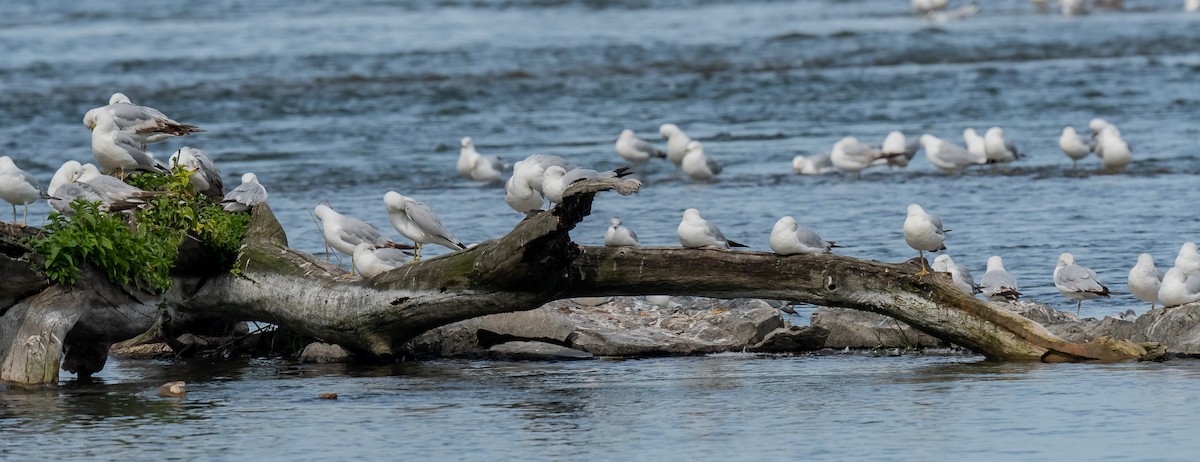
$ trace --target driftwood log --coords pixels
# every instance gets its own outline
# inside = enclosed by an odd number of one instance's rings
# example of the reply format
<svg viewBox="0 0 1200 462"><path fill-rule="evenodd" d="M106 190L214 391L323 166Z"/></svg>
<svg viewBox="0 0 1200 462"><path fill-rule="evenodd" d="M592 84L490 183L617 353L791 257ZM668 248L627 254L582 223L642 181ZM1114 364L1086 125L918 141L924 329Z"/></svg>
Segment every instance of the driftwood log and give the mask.
<svg viewBox="0 0 1200 462"><path fill-rule="evenodd" d="M483 315L532 309L555 299L589 296L664 294L777 299L870 311L893 317L933 336L998 360L1114 361L1138 359L1148 354L1142 346L1125 341L1105 340L1082 344L1063 341L1035 322L957 291L945 274L917 277L917 260L893 264L834 255L781 256L769 253L695 249L583 247L571 242L568 232L589 214L596 193L613 189L626 196L638 190L637 182L615 179L573 183L563 204L528 217L506 235L459 252L408 264L368 280L344 278L340 269L313 256L287 247L287 237L268 206L256 207L238 259L239 275L193 263L204 260L182 248L172 289L163 294L149 294L112 284L99 272L85 268L78 284L66 287L51 284L24 259L38 259L9 232L0 241L0 380L16 385L56 384L60 367L86 378L103 368L110 345L161 326L165 311L176 317L267 322L382 359L394 357L406 341L434 327Z"/></svg>

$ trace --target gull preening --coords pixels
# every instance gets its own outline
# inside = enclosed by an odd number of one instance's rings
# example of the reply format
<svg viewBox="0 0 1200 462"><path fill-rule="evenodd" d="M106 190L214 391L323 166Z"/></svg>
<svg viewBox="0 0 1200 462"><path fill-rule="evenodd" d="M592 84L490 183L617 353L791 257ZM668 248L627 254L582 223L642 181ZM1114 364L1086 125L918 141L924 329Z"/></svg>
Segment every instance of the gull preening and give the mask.
<svg viewBox="0 0 1200 462"><path fill-rule="evenodd" d="M684 248L730 249L732 247L749 247L727 239L716 225L710 223L702 218L698 210L694 208L690 208L684 211L682 220L677 228L677 234L679 241Z"/></svg>
<svg viewBox="0 0 1200 462"><path fill-rule="evenodd" d="M222 197L224 193L222 175L219 169L206 153L198 149L184 146L171 155L169 162L169 167L182 166L191 171L189 178L196 192L211 197Z"/></svg>
<svg viewBox="0 0 1200 462"><path fill-rule="evenodd" d="M920 276L931 274L925 264L924 251L934 252L947 249L944 243L946 237L944 233L950 230L944 230L941 218L926 212L919 204L910 204L907 209L907 215L903 227L903 232L906 243L912 248L919 251L919 256L922 270L916 274Z"/></svg>
<svg viewBox="0 0 1200 462"><path fill-rule="evenodd" d="M772 229L769 241L770 248L779 255L830 253L833 247L838 247L834 241L823 240L818 234L810 229L799 225L793 217L786 216L779 219Z"/></svg>
<svg viewBox="0 0 1200 462"><path fill-rule="evenodd" d="M919 139L924 149L928 160L936 167L950 174L961 171L969 166L987 163L986 154L980 156L976 153L972 153L963 148L929 134L924 134Z"/></svg>
<svg viewBox="0 0 1200 462"><path fill-rule="evenodd" d="M722 167L704 153L703 148L701 143L697 141L690 141L686 147L686 151L681 164L682 170L692 178L698 180L708 180L714 177L722 171Z"/></svg>
<svg viewBox="0 0 1200 462"><path fill-rule="evenodd" d="M250 210L253 206L267 202L267 191L259 182L255 174L247 172L241 177L242 183L226 194L221 202L225 211L230 212L245 212Z"/></svg>
<svg viewBox="0 0 1200 462"><path fill-rule="evenodd" d="M981 280L979 285L984 296L993 301L1017 301L1022 294L1019 292L1016 279L1005 268L1001 256L990 256L987 262L987 270Z"/></svg>
<svg viewBox="0 0 1200 462"><path fill-rule="evenodd" d="M542 190L546 198L553 203L557 204L562 202L566 190L573 182L584 180L594 180L624 177L632 173L627 167L621 167L611 171L601 172L589 169L575 168L568 171L559 165L553 165L545 169L544 177L542 183Z"/></svg>
<svg viewBox="0 0 1200 462"><path fill-rule="evenodd" d="M920 148L920 142L916 139L908 139L901 131L891 131L885 138L882 144L881 149L883 156L887 158L887 164L889 167L898 167L902 168L907 167L908 164Z"/></svg>
<svg viewBox="0 0 1200 462"><path fill-rule="evenodd" d="M557 166L566 170L571 170L576 168L573 164L558 156L539 154L534 154L514 164L512 176L507 180L505 187L505 201L512 208L521 213L528 213L539 210L544 206L545 200L543 193L544 175L546 169L552 166Z"/></svg>
<svg viewBox="0 0 1200 462"><path fill-rule="evenodd" d="M688 144L692 141L679 127L674 124L668 123L660 126L659 131L661 136L667 140L667 157L671 162L677 166L681 165L686 154Z"/></svg>
<svg viewBox="0 0 1200 462"><path fill-rule="evenodd" d="M463 137L460 141L461 146L460 153L456 166L456 173L460 176L474 180L487 182L499 180L506 167L501 158L494 156L485 156L478 153L475 148L472 137Z"/></svg>
<svg viewBox="0 0 1200 462"><path fill-rule="evenodd" d="M463 250L467 248L442 223L439 217L428 206L394 191L390 191L385 194L384 199L390 223L400 234L413 241L416 248L414 261L420 261L422 247L427 243L437 244L455 250Z"/></svg>
<svg viewBox="0 0 1200 462"><path fill-rule="evenodd" d="M24 211L22 226L27 225L28 205L33 203L40 199L48 199L52 198L40 185L34 177L15 165L14 161L8 156L0 156L0 198L11 204L13 213L13 222L16 223L16 205L21 205Z"/></svg>
<svg viewBox="0 0 1200 462"><path fill-rule="evenodd" d="M1132 160L1131 152L1129 146L1121 137L1119 132L1113 127L1099 131L1096 140L1095 152L1102 160L1102 169L1109 171L1116 171L1123 170Z"/></svg>
<svg viewBox="0 0 1200 462"><path fill-rule="evenodd" d="M383 247L393 244L376 226L355 217L344 215L336 211L329 205L322 203L315 206L313 213L316 219L320 222L323 235L327 248L331 247L338 252L349 256L354 257L356 247L363 244L373 247Z"/></svg>
<svg viewBox="0 0 1200 462"><path fill-rule="evenodd" d="M1089 268L1077 265L1072 254L1063 252L1060 256L1053 274L1053 279L1055 286L1065 298L1077 301L1077 316L1079 315L1082 301L1097 298L1111 296L1109 289L1098 281L1097 274Z"/></svg>
<svg viewBox="0 0 1200 462"><path fill-rule="evenodd" d="M1091 153L1091 147L1089 141L1085 138L1077 134L1074 127L1068 126L1064 128L1059 140L1059 148L1072 160L1073 170L1077 167L1078 160L1085 158Z"/></svg>
<svg viewBox="0 0 1200 462"><path fill-rule="evenodd" d="M635 232L624 225L619 217L615 216L611 218L609 227L606 231L604 237L604 246L627 247L635 247L639 245L639 242Z"/></svg>
<svg viewBox="0 0 1200 462"><path fill-rule="evenodd" d="M139 170L153 172L167 172L166 168L160 164L144 150L144 144L137 139L130 133L119 128L116 124L112 112L106 111L96 111L93 123L90 127L92 140L91 145L94 157L101 166L110 171L118 172L123 176L127 171Z"/></svg>
<svg viewBox="0 0 1200 462"><path fill-rule="evenodd" d="M831 161L830 155L825 153L808 156L798 155L793 158L792 163L793 173L804 175L822 175L838 171Z"/></svg>
<svg viewBox="0 0 1200 462"><path fill-rule="evenodd" d="M943 254L936 257L931 267L933 271L949 273L956 288L965 293L972 296L982 292L980 288L975 282L972 275L968 269L955 263L951 256Z"/></svg>
<svg viewBox="0 0 1200 462"><path fill-rule="evenodd" d="M1127 284L1132 294L1138 299L1142 301L1151 303L1151 310L1158 302L1158 295L1162 281L1164 277L1164 272L1160 269L1156 268L1152 256L1148 253L1143 253L1139 255L1136 265L1129 271L1128 275Z"/></svg>
<svg viewBox="0 0 1200 462"><path fill-rule="evenodd" d="M856 137L844 137L834 144L831 150L830 157L831 163L839 170L854 173L857 177L861 176L861 171L871 166L886 164L886 158L882 150L874 146L862 143Z"/></svg>
<svg viewBox="0 0 1200 462"><path fill-rule="evenodd" d="M1186 304L1200 300L1200 256L1197 252L1197 244L1189 242L1182 245L1175 261L1175 266L1165 273L1158 294L1158 301L1165 307L1171 307Z"/></svg>
<svg viewBox="0 0 1200 462"><path fill-rule="evenodd" d="M1000 163L1004 164L1004 172L1008 172L1010 163L1020 158L1020 154L1014 144L1005 138L1003 129L999 127L991 127L986 132L984 136L985 149L987 162L995 164Z"/></svg>
<svg viewBox="0 0 1200 462"><path fill-rule="evenodd" d="M964 142L968 153L974 158L987 158L987 153L986 144L984 138L977 133L973 128L966 128L963 133Z"/></svg>
<svg viewBox="0 0 1200 462"><path fill-rule="evenodd" d="M123 93L114 93L110 98L108 105L90 110L85 113L84 124L90 130L94 130L100 125L102 117L111 120L115 129L127 134L139 144L141 150L145 150L145 145L162 141L172 137L180 136L205 131L193 125L178 123L153 107L135 105Z"/></svg>
<svg viewBox="0 0 1200 462"><path fill-rule="evenodd" d="M352 253L353 265L361 276L370 278L403 265L408 259L408 255L400 249L392 248L377 248L364 242L355 246Z"/></svg>
<svg viewBox="0 0 1200 462"><path fill-rule="evenodd" d="M615 149L619 156L628 161L635 162L645 162L652 158L665 158L667 154L653 146L646 141L636 137L633 131L629 129L625 129L621 133L615 143Z"/></svg>

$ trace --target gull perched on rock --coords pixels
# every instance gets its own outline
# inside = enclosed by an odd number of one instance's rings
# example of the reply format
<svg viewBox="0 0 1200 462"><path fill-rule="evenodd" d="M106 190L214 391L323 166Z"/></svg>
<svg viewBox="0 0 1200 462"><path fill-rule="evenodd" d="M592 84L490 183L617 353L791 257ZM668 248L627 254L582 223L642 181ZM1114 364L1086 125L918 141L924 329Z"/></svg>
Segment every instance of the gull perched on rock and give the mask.
<svg viewBox="0 0 1200 462"><path fill-rule="evenodd" d="M569 171L577 167L559 156L536 154L516 163L513 167L513 174L507 181L505 187L506 192L505 200L508 205L515 210L522 213L528 213L542 209L545 200L543 193L544 173L548 167L557 166Z"/></svg>
<svg viewBox="0 0 1200 462"><path fill-rule="evenodd" d="M916 275L921 276L931 274L926 267L923 253L927 251L934 252L947 249L944 243L945 233L949 231L944 229L940 218L926 212L919 204L910 204L907 209L907 215L903 227L905 241L912 248L918 250L922 268Z"/></svg>
<svg viewBox="0 0 1200 462"><path fill-rule="evenodd" d="M139 170L153 172L167 172L168 170L145 152L144 145L129 133L120 129L115 123L114 116L108 111L97 111L92 127L92 151L98 163L107 170L118 172L123 176L126 171Z"/></svg>
<svg viewBox="0 0 1200 462"><path fill-rule="evenodd" d="M800 226L792 216L786 216L779 219L772 229L769 240L769 245L774 252L780 255L831 253L832 247L838 247L834 241L823 240L817 233L805 227Z"/></svg>
<svg viewBox="0 0 1200 462"><path fill-rule="evenodd" d="M981 293L982 291L974 281L973 276L967 268L956 264L950 256L945 254L937 256L931 267L933 271L950 273L953 284L960 290L970 295Z"/></svg>
<svg viewBox="0 0 1200 462"><path fill-rule="evenodd" d="M1158 301L1165 307L1171 307L1193 302L1200 301L1200 256L1197 252L1197 244L1189 242L1182 245L1175 261L1175 266L1165 273L1158 294Z"/></svg>
<svg viewBox="0 0 1200 462"><path fill-rule="evenodd" d="M857 176L861 176L861 171L871 166L886 164L886 155L877 147L862 143L854 137L844 137L833 145L830 156L831 162L838 170L853 173Z"/></svg>
<svg viewBox="0 0 1200 462"><path fill-rule="evenodd" d="M661 136L667 140L667 156L670 161L677 166L681 165L686 154L688 144L692 141L679 127L674 124L667 123L660 126L659 131Z"/></svg>
<svg viewBox="0 0 1200 462"><path fill-rule="evenodd" d="M483 156L476 151L471 137L463 137L460 141L461 145L460 154L456 166L456 171L458 175L472 180L489 182L499 180L505 168L503 160L496 156Z"/></svg>
<svg viewBox="0 0 1200 462"><path fill-rule="evenodd" d="M632 174L627 167L620 167L612 171L598 172L594 170L579 168L575 168L568 171L560 166L554 165L545 169L544 177L542 183L542 191L547 199L556 204L561 203L566 190L573 182L584 180L594 180L614 178L620 178Z"/></svg>
<svg viewBox="0 0 1200 462"><path fill-rule="evenodd" d="M354 265L361 276L369 278L403 265L408 259L408 254L396 248L375 248L370 244L363 242L355 246L352 256Z"/></svg>
<svg viewBox="0 0 1200 462"><path fill-rule="evenodd" d="M1091 147L1089 141L1082 136L1078 135L1074 127L1068 126L1064 128L1059 140L1060 149L1072 160L1073 166L1073 171L1077 166L1077 161L1086 157L1091 153Z"/></svg>
<svg viewBox="0 0 1200 462"><path fill-rule="evenodd" d="M85 114L84 125L93 131L99 126L101 118L105 116L113 120L113 124L116 129L127 134L139 144L141 150L145 150L145 144L159 142L172 137L205 131L193 125L184 124L174 121L156 109L150 107L134 105L123 93L114 93L110 98L108 105L90 110Z"/></svg>
<svg viewBox="0 0 1200 462"><path fill-rule="evenodd" d="M792 163L793 173L804 175L822 175L838 171L832 162L829 154L817 154L809 156L798 155L793 158Z"/></svg>
<svg viewBox="0 0 1200 462"><path fill-rule="evenodd" d="M180 165L191 171L189 178L196 192L211 197L223 197L224 193L222 175L219 169L207 154L198 149L185 146L175 152L169 159L169 165L173 167Z"/></svg>
<svg viewBox="0 0 1200 462"><path fill-rule="evenodd" d="M320 222L323 235L327 248L331 247L338 252L353 257L357 246L361 244L367 245L373 248L394 246L393 242L383 235L377 227L358 218L341 214L333 209L328 205L323 203L317 205L313 211L315 218Z"/></svg>
<svg viewBox="0 0 1200 462"><path fill-rule="evenodd" d="M686 152L681 165L684 172L694 179L699 180L708 180L714 177L722 171L722 167L704 153L703 148L701 143L697 141L690 141L687 146Z"/></svg>
<svg viewBox="0 0 1200 462"><path fill-rule="evenodd" d="M627 247L634 247L639 245L638 239L635 232L624 225L619 217L613 216L610 222L610 226L606 231L604 238L604 246Z"/></svg>
<svg viewBox="0 0 1200 462"><path fill-rule="evenodd" d="M889 167L907 167L908 164L920 148L919 141L915 139L909 140L901 131L891 131L885 138L881 147L882 155L887 158L887 163Z"/></svg>
<svg viewBox="0 0 1200 462"><path fill-rule="evenodd" d="M981 280L979 285L983 293L989 300L996 301L1017 301L1022 294L1019 292L1016 279L1005 269L1001 256L990 256L987 262L987 270Z"/></svg>
<svg viewBox="0 0 1200 462"><path fill-rule="evenodd" d="M1056 268L1053 273L1054 284L1063 296L1069 299L1077 301L1077 317L1081 308L1081 304L1083 300L1107 297L1111 295L1108 288L1099 282L1096 273L1087 267L1076 265L1073 255L1069 253L1061 253Z"/></svg>
<svg viewBox="0 0 1200 462"><path fill-rule="evenodd" d="M414 242L416 249L416 255L414 261L419 261L424 244L429 243L440 245L455 250L462 250L467 248L442 223L439 217L428 206L394 191L390 191L385 194L384 199L390 223L402 235Z"/></svg>
<svg viewBox="0 0 1200 462"><path fill-rule="evenodd" d="M259 182L256 175L248 172L242 175L242 183L237 187L226 194L221 202L224 210L228 212L244 212L248 211L255 205L267 202L267 191Z"/></svg>
<svg viewBox="0 0 1200 462"><path fill-rule="evenodd" d="M920 137L920 141L930 162L936 167L950 174L960 171L972 165L986 163L986 154L982 157L963 148L929 134L925 134Z"/></svg>
<svg viewBox="0 0 1200 462"><path fill-rule="evenodd" d="M1152 256L1148 253L1143 253L1139 255L1137 263L1128 273L1127 285L1134 296L1140 300L1152 303L1151 310L1158 302L1158 295L1164 276L1164 272L1156 268Z"/></svg>
<svg viewBox="0 0 1200 462"><path fill-rule="evenodd" d="M621 133L615 143L616 152L624 159L633 162L645 162L652 158L666 158L667 154L661 150L656 148L649 143L635 136L634 132L629 129L625 129Z"/></svg>
<svg viewBox="0 0 1200 462"><path fill-rule="evenodd" d="M677 229L677 234L679 241L684 248L730 249L732 247L749 247L727 239L716 225L711 224L702 218L698 210L694 208L688 208L683 214L683 218Z"/></svg>
<svg viewBox="0 0 1200 462"><path fill-rule="evenodd" d="M11 204L13 212L13 222L16 223L16 206L21 205L24 210L22 226L27 225L28 205L33 203L40 199L53 199L50 195L42 188L35 178L15 165L12 159L8 156L0 156L0 198Z"/></svg>
<svg viewBox="0 0 1200 462"><path fill-rule="evenodd" d="M992 127L987 130L984 136L985 149L987 162L995 164L1000 163L1004 164L1005 172L1008 172L1010 163L1021 157L1014 144L1005 138L1003 129L999 127Z"/></svg>

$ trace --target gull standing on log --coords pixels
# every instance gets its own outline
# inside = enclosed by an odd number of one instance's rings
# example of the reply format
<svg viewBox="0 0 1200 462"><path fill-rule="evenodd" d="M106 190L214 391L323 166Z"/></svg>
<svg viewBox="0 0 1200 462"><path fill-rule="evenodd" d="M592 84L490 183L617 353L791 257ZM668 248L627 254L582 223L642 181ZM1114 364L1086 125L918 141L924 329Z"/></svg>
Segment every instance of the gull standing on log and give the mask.
<svg viewBox="0 0 1200 462"><path fill-rule="evenodd" d="M390 223L402 235L410 239L414 242L416 249L415 261L420 261L422 247L427 243L437 244L455 250L463 250L467 248L442 223L439 217L427 206L417 201L393 191L385 193L384 199Z"/></svg>
<svg viewBox="0 0 1200 462"><path fill-rule="evenodd" d="M506 182L505 188L506 192L505 200L508 205L515 210L522 213L529 213L542 209L545 199L543 195L544 174L546 169L552 166L558 166L566 170L571 170L577 168L572 164L559 156L535 154L517 162L513 167L513 174Z"/></svg>
<svg viewBox="0 0 1200 462"><path fill-rule="evenodd" d="M931 267L933 271L950 273L953 283L959 290L971 296L983 292L974 281L973 276L967 268L956 264L953 260L951 256L943 254L936 257Z"/></svg>
<svg viewBox="0 0 1200 462"><path fill-rule="evenodd" d="M357 246L363 243L372 247L385 247L393 244L376 226L354 217L341 214L333 209L328 205L323 203L317 205L312 212L321 225L323 235L327 248L331 247L338 252L353 257ZM352 259L352 272L355 268L355 263Z"/></svg>
<svg viewBox="0 0 1200 462"><path fill-rule="evenodd" d="M1001 256L990 256L987 262L987 270L980 281L980 285L982 292L989 300L996 301L1017 301L1022 294L1019 292L1016 279L1005 269Z"/></svg>
<svg viewBox="0 0 1200 462"><path fill-rule="evenodd" d="M925 264L924 251L934 252L947 249L944 243L946 232L951 231L944 229L940 218L932 214L927 213L922 207L916 204L910 204L907 209L907 215L903 228L905 241L912 248L919 251L919 257L921 264L921 271L915 274L919 276L929 275L930 273Z"/></svg>
<svg viewBox="0 0 1200 462"><path fill-rule="evenodd" d="M207 154L198 149L185 146L175 152L169 159L170 167L183 166L191 171L189 178L196 192L211 197L223 197L224 193L222 175L219 169Z"/></svg>
<svg viewBox="0 0 1200 462"><path fill-rule="evenodd" d="M1152 310L1158 302L1158 295L1164 276L1164 272L1156 268L1152 256L1148 253L1143 253L1139 255L1137 263L1128 273L1127 284L1132 294L1139 300L1151 303Z"/></svg>
<svg viewBox="0 0 1200 462"><path fill-rule="evenodd" d="M677 166L681 166L686 153L688 144L692 141L679 127L674 124L668 123L660 126L659 132L662 137L667 140L667 156L670 161Z"/></svg>
<svg viewBox="0 0 1200 462"><path fill-rule="evenodd" d="M638 239L635 232L624 225L619 217L613 216L610 222L610 226L606 231L604 238L604 246L627 247L635 247L639 245Z"/></svg>
<svg viewBox="0 0 1200 462"><path fill-rule="evenodd" d="M1159 289L1158 300L1164 307L1171 307L1193 302L1200 301L1200 256L1197 252L1197 247L1195 243L1188 242L1182 245L1175 261L1175 266L1166 272Z"/></svg>
<svg viewBox="0 0 1200 462"><path fill-rule="evenodd" d="M129 135L140 145L140 149L144 151L147 144L163 141L169 138L205 131L193 125L179 123L171 119L156 109L146 106L139 106L132 103L127 96L121 93L115 93L110 97L109 105L90 110L85 113L84 124L91 131L98 127L101 118L105 115L112 119L115 128Z"/></svg>
<svg viewBox="0 0 1200 462"><path fill-rule="evenodd" d="M1077 301L1077 317L1079 316L1082 300L1111 296L1109 289L1098 281L1098 277L1094 271L1086 267L1076 265L1073 255L1069 253L1061 253L1056 268L1053 273L1054 284L1063 296L1069 299Z"/></svg>
<svg viewBox="0 0 1200 462"><path fill-rule="evenodd" d="M772 250L780 255L831 253L832 247L838 247L834 241L823 240L819 235L810 229L800 226L792 216L785 216L778 220L774 226L770 235L769 244Z"/></svg>
<svg viewBox="0 0 1200 462"><path fill-rule="evenodd" d="M366 278L370 278L403 265L408 259L408 255L401 250L393 248L375 248L370 244L363 242L355 246L352 256L353 262L359 274Z"/></svg>
<svg viewBox="0 0 1200 462"><path fill-rule="evenodd" d="M22 226L27 226L28 205L33 203L40 199L49 199L53 198L41 187L35 178L15 165L12 159L8 156L0 156L0 198L11 204L13 213L13 223L16 224L16 206L21 205L24 211Z"/></svg>
<svg viewBox="0 0 1200 462"><path fill-rule="evenodd" d="M652 158L665 158L667 154L651 145L651 144L635 136L634 132L629 129L624 129L615 143L616 152L624 159L631 162L645 162Z"/></svg>
<svg viewBox="0 0 1200 462"><path fill-rule="evenodd" d="M683 159L681 166L685 173L694 179L703 181L711 179L722 171L722 167L704 153L703 148L701 143L697 141L692 141L688 143L686 153Z"/></svg>
<svg viewBox="0 0 1200 462"><path fill-rule="evenodd" d="M165 173L169 171L145 152L144 145L129 133L118 128L114 121L113 115L108 111L98 111L95 115L94 123L91 127L92 140L91 144L93 153L98 163L105 169L116 172L123 178L126 171L139 170Z"/></svg>
<svg viewBox="0 0 1200 462"><path fill-rule="evenodd" d="M263 186L259 182L256 175L248 172L242 175L242 183L237 187L225 195L221 202L225 211L230 212L244 212L248 211L255 205L261 204L267 202L267 192Z"/></svg>
<svg viewBox="0 0 1200 462"><path fill-rule="evenodd" d="M716 225L711 224L702 218L698 210L694 208L688 208L683 214L683 218L677 229L677 234L679 241L684 248L729 249L733 247L749 247L727 239Z"/></svg>
<svg viewBox="0 0 1200 462"><path fill-rule="evenodd" d="M1077 134L1076 130L1071 125L1063 128L1059 141L1059 146L1063 153L1067 155L1072 160L1073 170L1077 169L1077 164L1078 160L1085 158L1091 153L1091 147L1088 140Z"/></svg>

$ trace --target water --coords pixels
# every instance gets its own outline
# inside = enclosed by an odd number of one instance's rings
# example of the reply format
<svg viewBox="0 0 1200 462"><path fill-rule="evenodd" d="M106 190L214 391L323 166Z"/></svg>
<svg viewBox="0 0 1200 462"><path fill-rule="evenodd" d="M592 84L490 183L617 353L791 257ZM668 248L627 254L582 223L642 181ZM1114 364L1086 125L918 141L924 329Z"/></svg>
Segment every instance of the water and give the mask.
<svg viewBox="0 0 1200 462"><path fill-rule="evenodd" d="M660 163L637 168L646 185L637 197L602 196L572 237L582 244L599 244L609 216L617 213L649 245L672 245L680 211L696 206L731 238L763 251L774 220L787 213L845 247L842 254L891 262L914 257L900 236L905 204L918 201L955 230L947 244L956 260L982 275L987 256L1001 255L1029 298L1068 309L1049 279L1058 253L1069 250L1117 292L1141 251L1168 267L1181 242L1197 240L1197 204L1200 16L1181 14L1176 1L1129 0L1130 12L1072 19L1034 15L1025 0L995 0L970 20L935 25L909 17L906 2L840 0L717 2L708 0L594 1L283 2L177 4L101 1L9 5L0 22L0 150L45 182L63 160L91 158L82 114L118 91L210 132L153 146L161 158L185 144L207 150L232 184L247 170L259 174L294 247L315 252L322 247L307 212L319 200L388 228L380 198L390 188L430 204L461 239L472 242L499 237L522 218L504 205L501 186L472 184L452 175L460 136L473 136L480 151L516 160L533 153L554 153L602 169L620 165L611 145L623 127L651 139L662 122L676 122L728 168L716 184L694 185ZM2 395L3 449L16 460L44 454L105 457L154 450L181 458L239 458L253 451L288 458L326 457L579 458L881 458L944 459L948 453L990 458L1136 458L1188 454L1184 416L1193 415L1194 364L1077 366L983 364L975 358L825 358L695 358L565 364L440 362L375 369L304 368L294 372L275 362L183 365L119 361L101 373L104 385ZM827 150L842 135L877 142L892 128L960 140L962 128L1000 126L1030 155L1009 177L976 172L946 178L920 157L903 172L869 171L862 179L791 176L791 156ZM1137 161L1121 176L1074 172L1056 145L1062 125L1083 126L1096 115L1118 124ZM1101 316L1144 306L1127 295L1084 303L1084 315ZM194 386L184 402L160 400L145 390L184 376ZM310 399L328 389L344 395L335 404ZM31 222L40 222L47 206L37 204Z"/></svg>

